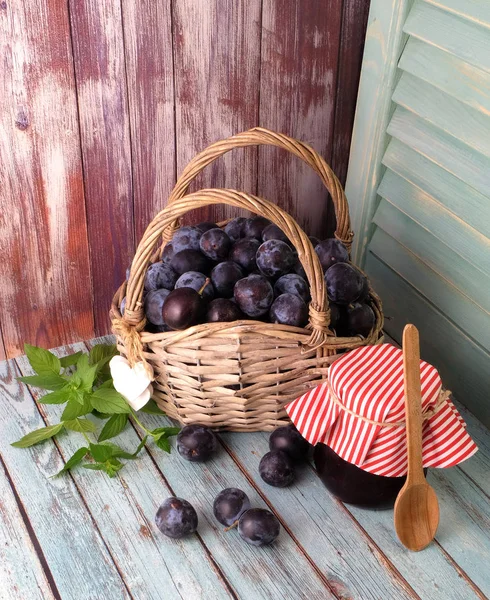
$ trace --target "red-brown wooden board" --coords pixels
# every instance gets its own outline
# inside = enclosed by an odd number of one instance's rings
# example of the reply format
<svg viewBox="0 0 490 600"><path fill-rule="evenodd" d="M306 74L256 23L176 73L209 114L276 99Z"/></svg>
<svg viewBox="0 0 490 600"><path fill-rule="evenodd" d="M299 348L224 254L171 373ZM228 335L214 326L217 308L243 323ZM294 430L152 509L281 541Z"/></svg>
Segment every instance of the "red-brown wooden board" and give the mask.
<svg viewBox="0 0 490 600"><path fill-rule="evenodd" d="M6 356L5 348L3 339L3 335L1 329L0 330L0 361L5 360Z"/></svg>
<svg viewBox="0 0 490 600"><path fill-rule="evenodd" d="M177 172L180 173L191 158L211 143L257 125L258 121L260 52L260 0L210 0L206 2L196 2L192 0L181 0L173 4L176 102L176 132ZM257 175L256 149L241 149L226 155L211 166L198 178L194 187L230 187L255 192ZM188 219L194 220L217 220L238 214L235 209L217 208L203 209Z"/></svg>
<svg viewBox="0 0 490 600"><path fill-rule="evenodd" d="M0 299L2 327L7 355L20 354L24 341L51 347L72 338L90 336L93 331L93 300L89 261L75 88L69 28L67 3L40 0L27 3L1 2L0 7L0 41L2 66L0 70L0 114L2 133L0 137L0 282Z"/></svg>
<svg viewBox="0 0 490 600"><path fill-rule="evenodd" d="M152 219L165 205L175 181L175 147L173 67L170 0L135 2L131 0L123 0L122 4L127 78L131 127L131 147L133 174L135 236L137 244L144 231Z"/></svg>
<svg viewBox="0 0 490 600"><path fill-rule="evenodd" d="M342 19L340 48L338 70L332 160L332 167L343 185L346 179L352 130L354 118L366 28L369 9L369 1L363 0L344 0Z"/></svg>
<svg viewBox="0 0 490 600"><path fill-rule="evenodd" d="M342 5L341 0L327 0L323 2L312 2L308 0L264 0L262 23L262 53L260 87L260 124L298 138L311 144L327 161L331 161L334 116ZM294 157L289 157L276 149L264 148L259 151L258 191L260 195L277 202L293 216L308 233L324 237L329 229L327 219L332 217L328 210L327 195L316 174Z"/></svg>
<svg viewBox="0 0 490 600"><path fill-rule="evenodd" d="M133 253L133 211L130 137L124 57L124 40L121 34L122 29L121 6L117 3L89 0L82 2L70 0L70 8L76 81L77 87L86 205L94 299L95 327L98 332L108 328L108 307L112 296L121 283Z"/></svg>
<svg viewBox="0 0 490 600"><path fill-rule="evenodd" d="M166 202L177 175L194 155L210 143L258 124L282 131L311 143L332 165L342 180L345 174L369 1L357 0L249 0L170 1L113 3L69 0L66 4L42 0L22 6L0 0L0 30L3 62L0 71L0 153L0 242L1 260L0 321L7 357L19 354L25 341L50 347L107 332L107 313L113 290L122 281L127 263L146 226ZM228 186L259 193L287 208L310 233L324 235L333 231L334 217L326 202L328 196L313 173L278 149L242 149L231 153L206 170L193 187ZM221 208L189 216L189 220L217 219L237 213Z"/></svg>

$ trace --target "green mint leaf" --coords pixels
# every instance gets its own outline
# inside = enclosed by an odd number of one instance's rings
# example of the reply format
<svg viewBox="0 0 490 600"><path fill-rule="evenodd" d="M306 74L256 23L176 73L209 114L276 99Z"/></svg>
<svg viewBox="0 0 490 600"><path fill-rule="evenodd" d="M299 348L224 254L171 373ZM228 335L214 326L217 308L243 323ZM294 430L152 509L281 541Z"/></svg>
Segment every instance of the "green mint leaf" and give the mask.
<svg viewBox="0 0 490 600"><path fill-rule="evenodd" d="M93 408L92 413L96 418L101 419L108 419L112 416L111 414L103 413L100 412L94 409Z"/></svg>
<svg viewBox="0 0 490 600"><path fill-rule="evenodd" d="M113 382L112 378L110 378L106 380L97 388L98 390L105 389L114 389Z"/></svg>
<svg viewBox="0 0 490 600"><path fill-rule="evenodd" d="M125 451L120 448L114 448L113 458L123 458L131 460L136 458L139 453L145 445L149 436L145 436L141 441L134 453L129 453Z"/></svg>
<svg viewBox="0 0 490 600"><path fill-rule="evenodd" d="M130 413L130 408L124 397L115 390L107 388L102 389L98 388L91 396L91 401L93 408L103 413L119 414L126 413Z"/></svg>
<svg viewBox="0 0 490 600"><path fill-rule="evenodd" d="M80 464L89 451L88 447L82 447L76 451L68 460L65 464L63 468L55 475L52 477L57 477L73 468L79 464Z"/></svg>
<svg viewBox="0 0 490 600"><path fill-rule="evenodd" d="M31 386L49 390L56 391L60 390L67 385L67 380L59 375L53 373L51 374L35 375L31 376L19 377L16 379L19 381L27 384Z"/></svg>
<svg viewBox="0 0 490 600"><path fill-rule="evenodd" d="M97 430L95 424L87 419L80 419L76 418L76 419L65 421L63 422L66 428L80 433L85 432L93 432Z"/></svg>
<svg viewBox="0 0 490 600"><path fill-rule="evenodd" d="M113 414L110 418L106 423L103 428L98 438L99 442L112 438L116 436L123 431L126 426L128 419L128 414Z"/></svg>
<svg viewBox="0 0 490 600"><path fill-rule="evenodd" d="M89 394L81 394L82 403L75 399L70 399L67 404L63 412L61 417L62 421L70 421L78 417L89 413L92 411L92 407Z"/></svg>
<svg viewBox="0 0 490 600"><path fill-rule="evenodd" d="M145 445L147 441L149 436L145 436L141 441L134 453L132 455L133 458L136 458L139 453L143 448Z"/></svg>
<svg viewBox="0 0 490 600"><path fill-rule="evenodd" d="M116 345L111 345L99 344L92 348L89 355L89 364L95 365L98 373L103 378L110 377L110 369L108 364L112 357L118 355Z"/></svg>
<svg viewBox="0 0 490 600"><path fill-rule="evenodd" d="M24 345L24 350L31 365L35 372L39 375L47 375L52 374L59 375L61 368L60 360L53 354L47 350L27 344Z"/></svg>
<svg viewBox="0 0 490 600"><path fill-rule="evenodd" d="M63 427L63 423L59 423L59 424L42 428L34 431L26 435L16 442L10 444L15 447L22 448L26 448L32 446L50 438L51 438L61 431Z"/></svg>
<svg viewBox="0 0 490 600"><path fill-rule="evenodd" d="M161 435L165 435L165 437L168 437L177 435L180 431L180 427L172 427L168 426L170 427L163 427L157 428L151 431L150 434L155 437L161 437Z"/></svg>
<svg viewBox="0 0 490 600"><path fill-rule="evenodd" d="M99 470L106 471L106 468L104 463L86 463L82 465L82 467L91 470Z"/></svg>
<svg viewBox="0 0 490 600"><path fill-rule="evenodd" d="M104 364L108 362L112 357L118 354L117 349L115 344L111 345L107 344L97 344L90 350L89 357L89 363L92 365L103 363Z"/></svg>
<svg viewBox="0 0 490 600"><path fill-rule="evenodd" d="M90 450L93 457L97 462L105 462L111 459L123 458L130 460L135 459L147 441L148 436L145 436L141 441L134 453L127 452L119 446L111 442L106 441L98 444L90 444Z"/></svg>
<svg viewBox="0 0 490 600"><path fill-rule="evenodd" d="M142 412L150 414L162 415L166 414L159 408L154 400L150 399L148 403L143 407L139 410Z"/></svg>
<svg viewBox="0 0 490 600"><path fill-rule="evenodd" d="M69 401L71 397L71 390L66 388L46 394L44 396L37 398L37 403L48 404L62 404Z"/></svg>
<svg viewBox="0 0 490 600"><path fill-rule="evenodd" d="M114 458L112 458L105 462L106 472L111 478L115 477L118 472L123 468L124 464L122 463L118 460Z"/></svg>
<svg viewBox="0 0 490 600"><path fill-rule="evenodd" d="M171 448L170 443L167 437L163 434L159 437L154 438L154 440L157 446L162 450L168 453L171 453Z"/></svg>
<svg viewBox="0 0 490 600"><path fill-rule="evenodd" d="M76 373L77 377L80 381L79 388L85 391L91 391L94 383L97 371L97 365L89 365L88 360L88 354L82 354L78 360L76 365L77 369Z"/></svg>
<svg viewBox="0 0 490 600"><path fill-rule="evenodd" d="M79 351L72 354L65 356L60 359L61 367L66 368L70 367L75 365L80 357L83 353Z"/></svg>
<svg viewBox="0 0 490 600"><path fill-rule="evenodd" d="M102 463L112 457L116 451L123 451L119 447L108 443L104 443L96 444L91 443L89 446L92 455L95 461Z"/></svg>

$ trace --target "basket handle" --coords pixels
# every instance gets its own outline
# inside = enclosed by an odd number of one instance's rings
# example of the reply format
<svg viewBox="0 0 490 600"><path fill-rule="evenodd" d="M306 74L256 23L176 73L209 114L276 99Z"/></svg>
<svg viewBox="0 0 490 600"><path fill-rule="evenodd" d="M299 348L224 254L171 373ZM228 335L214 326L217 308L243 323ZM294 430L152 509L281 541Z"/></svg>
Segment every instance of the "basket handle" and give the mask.
<svg viewBox="0 0 490 600"><path fill-rule="evenodd" d="M126 292L126 306L123 317L117 320L115 331L127 340L125 346L131 346L131 342L140 346L136 353L141 355L141 345L135 334L143 329L145 323L142 299L145 274L155 246L161 236L181 217L189 211L209 205L224 203L235 207L248 210L264 217L276 224L286 235L294 246L309 281L311 297L309 308L309 322L308 327L312 332L306 345L316 347L324 343L329 332L330 314L321 264L308 237L292 217L282 209L271 202L249 194L229 189L204 189L179 199L175 199L157 214L146 230L139 244L132 264Z"/></svg>
<svg viewBox="0 0 490 600"><path fill-rule="evenodd" d="M336 226L335 237L342 242L350 253L352 243L353 233L350 227L350 219L348 203L343 188L335 174L323 158L310 145L285 135L260 127L256 127L214 143L198 154L189 162L178 179L169 197L169 204L185 196L190 184L203 169L219 157L236 148L257 145L270 145L284 149L297 156L307 164L318 174L331 196L335 210L336 220ZM172 237L174 230L178 228L178 221L167 231L167 241Z"/></svg>

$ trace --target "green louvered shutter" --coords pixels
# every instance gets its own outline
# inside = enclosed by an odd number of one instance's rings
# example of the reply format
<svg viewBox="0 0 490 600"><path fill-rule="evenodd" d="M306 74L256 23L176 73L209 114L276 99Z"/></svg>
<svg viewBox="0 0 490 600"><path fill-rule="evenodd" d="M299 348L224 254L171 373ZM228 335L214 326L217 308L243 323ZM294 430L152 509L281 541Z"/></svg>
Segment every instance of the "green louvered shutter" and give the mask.
<svg viewBox="0 0 490 600"><path fill-rule="evenodd" d="M359 233L354 250L354 259L365 268L383 301L387 332L399 342L404 323L414 322L421 330L422 356L438 367L445 383L480 419L490 426L490 0L417 0L413 2L372 0L346 191L352 209L354 230Z"/></svg>

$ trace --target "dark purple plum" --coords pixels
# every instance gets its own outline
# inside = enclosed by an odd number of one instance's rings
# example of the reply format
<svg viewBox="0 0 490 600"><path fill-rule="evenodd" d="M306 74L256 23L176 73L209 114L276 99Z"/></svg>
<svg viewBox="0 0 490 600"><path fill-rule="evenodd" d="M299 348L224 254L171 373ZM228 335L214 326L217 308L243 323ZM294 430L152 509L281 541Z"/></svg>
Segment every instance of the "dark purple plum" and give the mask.
<svg viewBox="0 0 490 600"><path fill-rule="evenodd" d="M273 431L269 439L269 447L271 451L278 450L285 452L292 460L299 462L307 459L310 446L309 442L302 436L293 424L288 424L290 425L282 426Z"/></svg>
<svg viewBox="0 0 490 600"><path fill-rule="evenodd" d="M163 502L156 513L155 522L159 530L165 535L171 538L178 539L195 532L198 526L198 517L196 512L192 505L185 499L174 497L170 497Z"/></svg>
<svg viewBox="0 0 490 600"><path fill-rule="evenodd" d="M249 498L243 491L237 488L226 488L219 493L216 497L213 504L213 512L216 519L222 524L226 526L231 526L239 519L241 515L251 507Z"/></svg>
<svg viewBox="0 0 490 600"><path fill-rule="evenodd" d="M124 313L126 305L126 297L124 297L121 302L120 305L120 311L121 315L124 315Z"/></svg>
<svg viewBox="0 0 490 600"><path fill-rule="evenodd" d="M311 243L314 248L320 243L320 241L317 237L313 236L309 236L309 239Z"/></svg>
<svg viewBox="0 0 490 600"><path fill-rule="evenodd" d="M183 250L189 249L194 250L199 250L200 246L200 240L202 233L197 227L191 226L184 226L177 230L173 236L172 240L172 244L174 252L177 253Z"/></svg>
<svg viewBox="0 0 490 600"><path fill-rule="evenodd" d="M316 245L315 250L318 256L324 272L326 272L333 264L340 263L345 263L349 261L349 256L346 248L340 241L334 238L329 238L320 242Z"/></svg>
<svg viewBox="0 0 490 600"><path fill-rule="evenodd" d="M293 268L293 272L301 277L306 281L308 281L306 273L303 266L301 262L297 259Z"/></svg>
<svg viewBox="0 0 490 600"><path fill-rule="evenodd" d="M238 280L243 278L245 274L241 267L236 263L232 261L225 261L215 266L211 272L211 280L218 295L224 298L228 298L233 296L234 285Z"/></svg>
<svg viewBox="0 0 490 600"><path fill-rule="evenodd" d="M207 310L206 321L209 322L230 322L243 319L245 318L245 316L236 304L229 299L223 298L216 298L209 303Z"/></svg>
<svg viewBox="0 0 490 600"><path fill-rule="evenodd" d="M307 304L311 298L308 283L300 276L294 273L290 273L282 276L276 282L274 286L274 293L276 297L284 293L289 293L300 297Z"/></svg>
<svg viewBox="0 0 490 600"><path fill-rule="evenodd" d="M195 226L199 229L202 234L211 229L218 228L217 224L213 222L203 222Z"/></svg>
<svg viewBox="0 0 490 600"><path fill-rule="evenodd" d="M178 330L182 330L202 322L206 308L206 303L199 292L189 287L184 287L173 290L167 297L163 306L163 320L171 329Z"/></svg>
<svg viewBox="0 0 490 600"><path fill-rule="evenodd" d="M161 326L165 326L165 320L163 316L163 305L168 296L171 293L168 289L162 289L151 291L146 295L144 303L144 308L147 320L154 325Z"/></svg>
<svg viewBox="0 0 490 600"><path fill-rule="evenodd" d="M214 228L203 233L200 240L200 248L203 254L214 261L223 261L228 257L232 242L228 235L220 228Z"/></svg>
<svg viewBox="0 0 490 600"><path fill-rule="evenodd" d="M368 299L369 293L369 282L367 277L364 277L363 282L363 288L360 295L357 300L359 302L364 302Z"/></svg>
<svg viewBox="0 0 490 600"><path fill-rule="evenodd" d="M234 242L243 237L244 237L243 228L244 223L247 219L243 217L236 217L229 222L224 228L224 230L233 242Z"/></svg>
<svg viewBox="0 0 490 600"><path fill-rule="evenodd" d="M261 216L256 216L251 218L246 219L243 225L243 233L244 237L251 238L261 239L263 231L271 222L267 219Z"/></svg>
<svg viewBox="0 0 490 600"><path fill-rule="evenodd" d="M212 300L215 296L215 291L211 281L203 288L204 285L208 277L202 273L194 271L190 271L181 275L177 280L175 284L175 289L186 287L191 288L198 292L202 289L202 297L208 301Z"/></svg>
<svg viewBox="0 0 490 600"><path fill-rule="evenodd" d="M129 279L131 267L128 267L126 270L126 281L130 280Z"/></svg>
<svg viewBox="0 0 490 600"><path fill-rule="evenodd" d="M256 239L241 239L236 242L233 245L230 252L229 259L230 260L236 263L248 272L256 270L257 266L256 261L256 253L260 246L260 242Z"/></svg>
<svg viewBox="0 0 490 600"><path fill-rule="evenodd" d="M218 449L218 440L212 430L207 427L202 425L195 424L193 425L188 425L182 428L177 436L177 449L180 455L185 459L192 462L203 462L209 459Z"/></svg>
<svg viewBox="0 0 490 600"><path fill-rule="evenodd" d="M272 450L263 456L259 464L259 473L262 479L271 486L278 487L285 487L290 485L295 479L295 474L293 462L289 455L282 450Z"/></svg>
<svg viewBox="0 0 490 600"><path fill-rule="evenodd" d="M347 317L346 306L337 304L331 302L329 303L330 313L330 321L329 328L335 331L336 335L341 337L347 335Z"/></svg>
<svg viewBox="0 0 490 600"><path fill-rule="evenodd" d="M362 293L365 285L365 276L350 264L338 262L332 265L325 273L325 280L327 288L328 299L334 303L346 305L356 301Z"/></svg>
<svg viewBox="0 0 490 600"><path fill-rule="evenodd" d="M262 238L263 242L268 241L273 239L282 241L286 243L291 247L293 247L293 245L289 239L283 231L275 224L272 223L263 229Z"/></svg>
<svg viewBox="0 0 490 600"><path fill-rule="evenodd" d="M175 253L171 261L172 268L180 275L181 275L189 271L195 271L207 274L210 270L211 266L211 262L198 250L187 249L179 252Z"/></svg>
<svg viewBox="0 0 490 600"><path fill-rule="evenodd" d="M157 262L150 265L146 273L144 285L144 289L147 291L151 291L164 288L170 290L172 290L176 282L178 275L170 265L161 262Z"/></svg>
<svg viewBox="0 0 490 600"><path fill-rule="evenodd" d="M251 317L259 317L266 314L269 310L273 301L273 288L267 279L261 275L253 274L240 280L235 284L234 293L234 297L240 309L246 314Z"/></svg>
<svg viewBox="0 0 490 600"><path fill-rule="evenodd" d="M161 259L163 263L170 264L171 261L174 255L174 251L173 246L171 242L170 242L165 245L165 246L163 250Z"/></svg>
<svg viewBox="0 0 490 600"><path fill-rule="evenodd" d="M376 321L375 315L372 309L369 305L363 303L355 302L347 307L347 326L348 334L353 336L358 335L362 335L363 337L367 337L375 325Z"/></svg>
<svg viewBox="0 0 490 600"><path fill-rule="evenodd" d="M272 543L278 536L280 532L280 523L273 513L265 509L257 508L251 508L242 514L239 520L238 527L239 534L245 542L257 546L262 546Z"/></svg>
<svg viewBox="0 0 490 600"><path fill-rule="evenodd" d="M278 296L274 301L269 311L270 322L299 327L304 327L308 321L308 308L304 301L298 296L289 293L285 293Z"/></svg>
<svg viewBox="0 0 490 600"><path fill-rule="evenodd" d="M278 240L269 240L262 244L257 251L256 258L256 262L259 269L265 276L273 278L279 277L291 271L294 266L297 259L290 247L285 242Z"/></svg>

